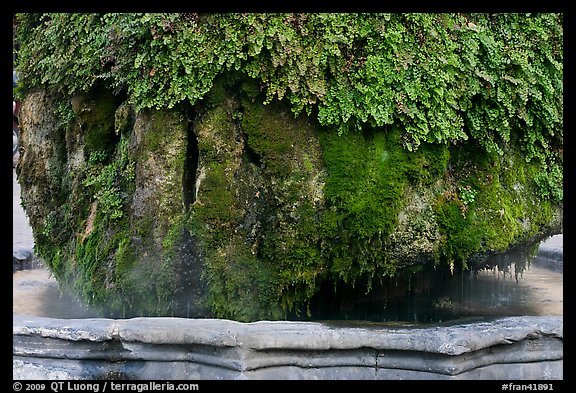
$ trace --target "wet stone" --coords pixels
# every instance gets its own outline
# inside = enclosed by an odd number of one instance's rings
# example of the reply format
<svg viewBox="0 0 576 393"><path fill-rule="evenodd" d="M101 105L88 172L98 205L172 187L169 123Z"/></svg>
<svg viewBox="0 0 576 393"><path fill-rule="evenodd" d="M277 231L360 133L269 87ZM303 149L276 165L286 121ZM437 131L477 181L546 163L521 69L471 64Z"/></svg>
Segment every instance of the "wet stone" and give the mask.
<svg viewBox="0 0 576 393"><path fill-rule="evenodd" d="M25 248L21 248L13 251L13 272L28 269L33 269L38 263L33 256L32 250Z"/></svg>

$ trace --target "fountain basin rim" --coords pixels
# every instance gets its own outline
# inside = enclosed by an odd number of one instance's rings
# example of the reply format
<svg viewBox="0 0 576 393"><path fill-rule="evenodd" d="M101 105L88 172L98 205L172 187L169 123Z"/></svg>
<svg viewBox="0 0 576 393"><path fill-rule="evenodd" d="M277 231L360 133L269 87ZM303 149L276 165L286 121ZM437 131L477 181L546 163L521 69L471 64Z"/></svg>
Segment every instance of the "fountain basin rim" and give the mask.
<svg viewBox="0 0 576 393"><path fill-rule="evenodd" d="M86 319L60 319L13 314L13 336L34 336L71 341L107 342L112 341L149 344L198 345L218 347L235 347L254 351L277 350L345 350L363 348L372 348L376 350L392 350L415 351L449 355L459 355L501 344L509 344L519 341L546 336L563 340L563 316L519 316L496 318L491 320L422 327L393 327L370 324L366 327L342 327L321 322L279 321L261 321L246 323L222 319L194 319L171 317L143 317L124 319L90 318Z"/></svg>

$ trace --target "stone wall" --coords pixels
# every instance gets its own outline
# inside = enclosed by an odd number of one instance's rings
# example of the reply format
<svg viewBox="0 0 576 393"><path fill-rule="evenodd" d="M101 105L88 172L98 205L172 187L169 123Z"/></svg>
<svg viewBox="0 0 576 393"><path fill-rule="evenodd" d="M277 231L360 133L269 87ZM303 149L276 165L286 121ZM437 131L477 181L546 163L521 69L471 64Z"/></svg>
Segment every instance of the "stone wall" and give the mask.
<svg viewBox="0 0 576 393"><path fill-rule="evenodd" d="M302 322L264 321L244 323L218 319L150 318L118 319L56 319L13 315L13 379L128 379L136 380L237 379L360 379L364 380L421 379L563 380L563 317L511 317L495 319L481 319L429 326L417 325L389 325L367 322Z"/></svg>

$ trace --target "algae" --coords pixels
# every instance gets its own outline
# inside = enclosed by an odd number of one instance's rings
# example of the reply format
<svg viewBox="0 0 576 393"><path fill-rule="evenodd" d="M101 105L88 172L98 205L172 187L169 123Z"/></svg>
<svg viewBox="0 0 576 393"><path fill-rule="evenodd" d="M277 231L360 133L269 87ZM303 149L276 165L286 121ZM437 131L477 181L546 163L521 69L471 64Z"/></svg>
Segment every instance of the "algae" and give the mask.
<svg viewBox="0 0 576 393"><path fill-rule="evenodd" d="M469 269L470 263L561 228L561 206L538 194L538 165L525 160L515 136L503 147L504 155L493 153L471 140L448 145L422 142L417 150L410 152L403 145L404 131L400 126L372 127L340 134L304 114L295 116L287 105L274 99L267 105L253 82L232 74L217 80L204 99L192 107L184 105L174 109L135 111L129 103L107 95L75 98L75 119L67 125L48 118L41 124L53 125L47 145L27 145L19 171L30 213L38 250L58 279L107 316L162 315L229 318L240 321L314 317L317 296L349 304L348 296L367 296L395 282L414 282L430 267L451 274ZM40 156L33 168L24 166ZM25 186L34 183L36 192ZM28 99L49 100L45 96Z"/></svg>

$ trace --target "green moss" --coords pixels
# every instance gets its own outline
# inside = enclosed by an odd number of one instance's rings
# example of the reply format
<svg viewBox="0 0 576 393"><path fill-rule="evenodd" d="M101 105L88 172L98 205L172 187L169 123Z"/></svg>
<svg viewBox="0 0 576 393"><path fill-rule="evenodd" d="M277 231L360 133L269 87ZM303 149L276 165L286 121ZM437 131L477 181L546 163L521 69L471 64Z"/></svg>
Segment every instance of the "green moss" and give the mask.
<svg viewBox="0 0 576 393"><path fill-rule="evenodd" d="M144 216L138 219L133 219L131 223L131 230L136 237L142 241L144 246L149 246L152 241L153 237L153 231L154 221L153 217L149 216Z"/></svg>
<svg viewBox="0 0 576 393"><path fill-rule="evenodd" d="M422 143L417 150L406 155L406 175L409 180L426 185L430 185L437 180L442 178L447 167L450 156L450 151L447 144L440 144Z"/></svg>
<svg viewBox="0 0 576 393"><path fill-rule="evenodd" d="M45 216L42 250L59 276L69 279L83 298L121 316L181 314L186 302L209 309L207 315L244 321L281 318L306 313L309 302L325 282L343 283L371 288L372 282L420 269L415 264L407 267L394 255L394 235L406 228L398 225L409 220L408 234L431 235L433 258L464 267L475 255L502 250L537 233L555 214L552 202L538 200L534 178L540 167L526 162L516 146L509 146L504 156L488 152L474 141L457 145L421 143L419 150L409 152L403 148L404 131L398 127L373 128L341 134L322 128L307 116L296 117L278 100L264 106L253 85L238 88L237 80L217 81L205 101L196 107L193 132L187 132L187 119L176 111L141 112L132 134L121 132L111 152L93 149L87 159L83 192L66 199L61 210ZM183 184L185 164L196 168L198 198L185 205L182 195L190 184ZM66 231L75 235L51 247L47 243L64 217L74 217ZM198 143L198 157L186 158L186 138L193 134ZM91 233L85 231L92 202L99 202ZM197 280L207 287L206 291L186 292ZM153 176L161 167L162 179ZM72 187L74 180L61 178Z"/></svg>
<svg viewBox="0 0 576 393"><path fill-rule="evenodd" d="M303 130L310 128L305 117L296 118L282 105L277 100L265 106L258 101L253 102L245 98L242 102L243 113L242 118L242 129L246 133L248 145L258 156L265 169L270 175L285 178L291 174L298 159L294 153L299 146L304 146L305 138L309 134Z"/></svg>
<svg viewBox="0 0 576 393"><path fill-rule="evenodd" d="M149 154L157 154L162 151L162 148L167 145L166 140L173 137L174 128L178 128L181 127L178 120L174 118L174 112L170 111L153 111L149 113L148 121L146 125L146 132L143 133L143 140L140 148L143 152L147 152Z"/></svg>
<svg viewBox="0 0 576 393"><path fill-rule="evenodd" d="M202 191L201 198L198 204L194 207L201 220L211 223L218 226L226 226L237 218L237 213L235 207L236 201L229 186L230 182L229 176L226 172L226 166L218 163L212 163L206 171L205 179L201 182Z"/></svg>
<svg viewBox="0 0 576 393"><path fill-rule="evenodd" d="M150 123L135 131L138 135L124 131L104 150L93 150L101 146L92 143L83 170L71 174L67 181L72 190L65 201L44 224L45 237L54 233L62 234L65 229L56 222L64 222L69 236L60 243L49 245L41 238L39 248L53 267L58 279L63 285L68 285L87 303L109 316L164 315L180 311L181 305L173 301L172 295L181 291L184 284L181 277L178 252L181 241L183 205L182 200L174 197L182 194L182 178L185 149L179 149L186 132L184 117L163 113L139 114ZM152 156L155 165L162 165L166 173L153 191L136 189L135 181L144 179L150 172L147 166ZM135 191L143 192L149 203L140 205L140 213L148 209L154 213L134 216L124 214L134 206L131 197ZM95 135L83 121L93 108L79 99L76 104L85 114L76 118L88 134ZM91 127L99 123L92 119ZM68 216L75 220L62 220Z"/></svg>
<svg viewBox="0 0 576 393"><path fill-rule="evenodd" d="M320 244L321 240L319 232L320 223L319 216L311 202L304 201L299 203L297 209L291 214L292 219L287 222L281 221L278 228L270 228L263 240L259 255L274 269L275 275L274 286L275 292L271 300L276 298L284 312L294 312L302 305L307 303L317 290L320 283L326 276L326 262L321 253Z"/></svg>
<svg viewBox="0 0 576 393"><path fill-rule="evenodd" d="M92 192L93 197L98 203L98 208L101 215L109 220L116 220L124 216L125 193L124 190L132 185L134 180L133 175L133 163L129 161L127 152L128 150L128 137L121 136L119 143L114 146L117 150L117 159L107 163L107 154L103 151L94 151L90 154L85 172L85 177L81 183Z"/></svg>
<svg viewBox="0 0 576 393"><path fill-rule="evenodd" d="M274 276L270 274L272 270L261 261L257 259L247 244L236 238L219 248L211 256L209 262L206 266L206 275L211 278L207 303L211 308L216 316L247 322L262 319L281 319L285 315L279 306L271 300L278 298L278 291L275 287Z"/></svg>
<svg viewBox="0 0 576 393"><path fill-rule="evenodd" d="M132 242L126 234L123 235L125 236L121 238L118 244L115 254L115 276L118 281L120 279L131 271L136 262L136 254Z"/></svg>
<svg viewBox="0 0 576 393"><path fill-rule="evenodd" d="M454 201L441 200L436 205L435 211L436 215L436 219L441 229L446 235L445 244L442 248L443 256L450 262L456 261L464 264L468 258L476 252L480 251L481 245L481 230L473 214L462 215L461 204Z"/></svg>
<svg viewBox="0 0 576 393"><path fill-rule="evenodd" d="M403 193L407 183L406 172L408 165L407 154L398 142L401 134L397 131L387 132L374 130L363 134L357 133L350 133L339 136L328 133L322 133L320 138L328 175L324 189L327 207L323 220L321 232L324 238L322 244L333 263L330 268L333 275L346 281L353 281L364 274L371 275L380 269L381 273L392 269L382 251L382 244L396 226L398 214L403 205Z"/></svg>
<svg viewBox="0 0 576 393"><path fill-rule="evenodd" d="M276 102L266 106L256 99L256 91L252 89L251 96L242 94L238 100L232 98L231 91L250 89L246 84L241 87L232 79L217 80L198 116L201 121L195 125L199 151L201 177L198 199L191 207L191 230L201 241L206 252L205 279L210 285L207 303L219 317L247 320L258 318L283 318L292 306L306 300L314 292L319 273L323 272L318 244L318 230L319 216L315 211L315 204L320 202L315 194L323 192L316 187L322 169L313 127L305 117L297 118L284 106ZM240 139L245 139L245 145L237 146Z"/></svg>
<svg viewBox="0 0 576 393"><path fill-rule="evenodd" d="M109 154L113 152L117 138L114 125L115 117L115 113L119 104L119 97L108 94L93 94L89 97L77 96L72 100L72 105L75 115L75 119L80 125L79 130L84 138L84 154L87 159L92 152L104 151Z"/></svg>
<svg viewBox="0 0 576 393"><path fill-rule="evenodd" d="M77 293L81 294L84 301L109 316L126 317L141 315L185 315L181 302L176 300L176 295L184 290L188 283L182 280L180 255L177 255L181 242L182 222L173 226L162 241L163 249L159 251L150 246L144 247L135 245L128 231L110 232L97 229L82 242L77 245L75 258L76 264L74 271L69 272L68 282L72 282ZM108 255L113 263L102 263L102 256Z"/></svg>
<svg viewBox="0 0 576 393"><path fill-rule="evenodd" d="M104 242L102 233L101 220L97 220L94 224L94 228L91 234L84 239L77 242L74 251L73 260L75 263L74 269L67 272L68 277L66 281L72 285L76 293L80 295L81 299L88 304L95 306L100 306L105 300L107 293L105 286L104 287L105 280L98 280L98 272L102 262L98 256L106 255L103 248L111 245L108 241Z"/></svg>
<svg viewBox="0 0 576 393"><path fill-rule="evenodd" d="M449 261L459 261L465 266L467 261L476 255L503 251L521 242L526 241L535 236L553 220L553 211L551 203L539 196L531 173L537 170L535 164L527 163L517 146L508 146L505 155L501 156L495 153L487 152L475 143L471 142L454 149L450 162L451 171L447 186L434 205L437 221L444 234L444 243L441 249L443 257Z"/></svg>

